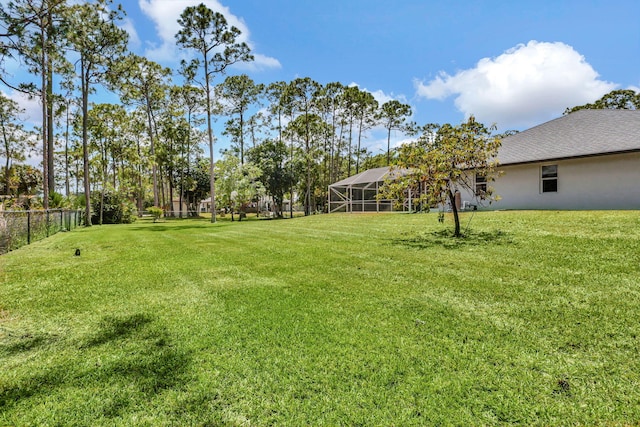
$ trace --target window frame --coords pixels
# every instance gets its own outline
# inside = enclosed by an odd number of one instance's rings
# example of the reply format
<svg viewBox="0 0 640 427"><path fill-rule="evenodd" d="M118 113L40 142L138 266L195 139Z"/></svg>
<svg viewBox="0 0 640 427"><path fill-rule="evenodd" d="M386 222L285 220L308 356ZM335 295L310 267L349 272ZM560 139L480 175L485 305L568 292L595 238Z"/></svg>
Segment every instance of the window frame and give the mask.
<svg viewBox="0 0 640 427"><path fill-rule="evenodd" d="M488 185L488 181L486 177L486 176L476 173L475 175L474 186L474 192L475 196L480 197L481 197L487 194Z"/></svg>
<svg viewBox="0 0 640 427"><path fill-rule="evenodd" d="M557 164L550 164L546 165L541 165L540 170L540 194L549 193L558 193L558 188L559 178L558 169L559 169ZM545 167L547 169L545 172Z"/></svg>

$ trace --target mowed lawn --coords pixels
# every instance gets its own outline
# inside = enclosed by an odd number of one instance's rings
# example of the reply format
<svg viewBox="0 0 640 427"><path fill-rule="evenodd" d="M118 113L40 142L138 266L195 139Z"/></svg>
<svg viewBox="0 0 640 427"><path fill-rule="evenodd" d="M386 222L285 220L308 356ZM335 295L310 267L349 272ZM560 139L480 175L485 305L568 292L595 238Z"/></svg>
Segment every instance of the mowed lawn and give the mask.
<svg viewBox="0 0 640 427"><path fill-rule="evenodd" d="M228 425L232 426L371 425L636 425L640 423L640 211L624 212L477 212L462 215L463 230L472 219L466 240L450 239L451 217L439 225L436 214L334 214L278 221L219 222L211 225L207 220L140 221L130 225L93 227L60 234L0 257L0 425Z"/></svg>

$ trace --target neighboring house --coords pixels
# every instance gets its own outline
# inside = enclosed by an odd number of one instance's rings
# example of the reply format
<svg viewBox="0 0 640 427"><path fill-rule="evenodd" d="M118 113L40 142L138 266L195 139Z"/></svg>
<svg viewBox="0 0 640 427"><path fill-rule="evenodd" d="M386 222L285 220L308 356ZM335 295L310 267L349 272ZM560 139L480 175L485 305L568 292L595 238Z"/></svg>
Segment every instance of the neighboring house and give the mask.
<svg viewBox="0 0 640 427"><path fill-rule="evenodd" d="M179 216L178 215L181 209L181 206L180 199L178 198L172 200L172 206L173 212L175 216ZM183 198L182 203L182 212L184 216L187 216L188 212L188 206L186 202Z"/></svg>
<svg viewBox="0 0 640 427"><path fill-rule="evenodd" d="M497 209L552 209L575 210L608 209L640 209L640 111L630 110L581 110L542 124L517 134L504 138L498 154L499 169L505 174L489 184L502 199L482 208ZM473 195L462 193L462 200L473 200ZM487 185L480 180L475 182L478 190Z"/></svg>
<svg viewBox="0 0 640 427"><path fill-rule="evenodd" d="M201 200L199 206L199 211L200 213L211 212L211 197L209 197L209 198Z"/></svg>
<svg viewBox="0 0 640 427"><path fill-rule="evenodd" d="M377 196L380 188L384 185L384 181L389 177L390 167L382 167L368 170L352 176L332 184L328 188L328 193L329 213L338 212L370 212L393 211L393 201L385 200L378 200Z"/></svg>

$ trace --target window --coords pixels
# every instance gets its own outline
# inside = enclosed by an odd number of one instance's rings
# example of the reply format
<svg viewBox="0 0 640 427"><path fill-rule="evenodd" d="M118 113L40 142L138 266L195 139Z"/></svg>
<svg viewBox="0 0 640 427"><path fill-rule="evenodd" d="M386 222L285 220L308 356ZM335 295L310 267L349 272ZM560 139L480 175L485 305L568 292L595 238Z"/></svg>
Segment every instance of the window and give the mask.
<svg viewBox="0 0 640 427"><path fill-rule="evenodd" d="M546 166L542 166L541 171L541 193L558 192L558 169L557 165L548 165Z"/></svg>
<svg viewBox="0 0 640 427"><path fill-rule="evenodd" d="M475 179L475 195L478 196L483 196L486 194L487 190L487 181L486 176L476 174Z"/></svg>

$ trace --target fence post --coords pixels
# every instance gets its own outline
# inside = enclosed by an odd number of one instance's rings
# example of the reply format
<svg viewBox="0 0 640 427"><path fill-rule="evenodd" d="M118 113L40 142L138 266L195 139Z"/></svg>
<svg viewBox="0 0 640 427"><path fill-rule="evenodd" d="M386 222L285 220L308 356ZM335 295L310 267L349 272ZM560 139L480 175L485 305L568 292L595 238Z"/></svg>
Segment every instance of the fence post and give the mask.
<svg viewBox="0 0 640 427"><path fill-rule="evenodd" d="M27 244L29 245L31 242L31 211L29 210L27 210Z"/></svg>

